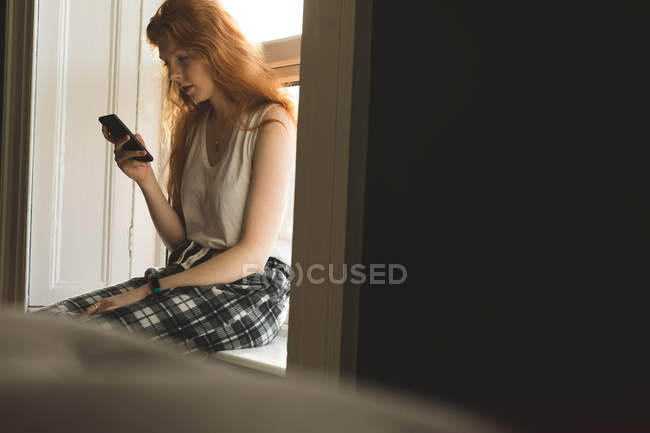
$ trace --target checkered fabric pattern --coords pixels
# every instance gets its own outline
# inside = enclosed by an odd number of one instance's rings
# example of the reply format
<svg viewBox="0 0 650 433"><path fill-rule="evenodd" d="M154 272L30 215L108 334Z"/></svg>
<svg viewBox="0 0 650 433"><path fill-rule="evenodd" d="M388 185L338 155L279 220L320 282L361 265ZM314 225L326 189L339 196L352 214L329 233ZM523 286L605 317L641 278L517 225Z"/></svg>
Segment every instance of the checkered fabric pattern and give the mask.
<svg viewBox="0 0 650 433"><path fill-rule="evenodd" d="M166 268L149 268L143 277L137 277L120 284L92 291L60 301L35 311L29 314L49 314L86 322L105 329L126 330L152 341L161 340L182 354L192 354L204 358L222 350L256 347L270 343L278 335L281 314L288 304L290 288L290 266L273 257L269 257L263 273L255 273L234 282L204 286L182 286L168 289L131 304L98 314L80 317L87 307L105 298L124 293L146 283L149 272L157 271L162 277L174 274L197 265L224 251L203 246L194 241L187 240L169 255Z"/></svg>

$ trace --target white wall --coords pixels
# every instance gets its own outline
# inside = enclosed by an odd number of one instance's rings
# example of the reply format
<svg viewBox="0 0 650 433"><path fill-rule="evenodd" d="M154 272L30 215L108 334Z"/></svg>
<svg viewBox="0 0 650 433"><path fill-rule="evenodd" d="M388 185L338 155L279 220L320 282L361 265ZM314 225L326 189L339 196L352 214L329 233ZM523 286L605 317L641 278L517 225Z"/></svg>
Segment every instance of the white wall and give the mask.
<svg viewBox="0 0 650 433"><path fill-rule="evenodd" d="M166 159L159 149L161 94L161 80L157 57L145 43L145 27L161 0L40 0L38 4L35 99L34 106L34 142L29 293L29 306L44 305L98 288L119 283L143 274L148 266L164 266L165 249L158 237L140 189L115 164L112 145L103 138L98 116L115 112L132 131L140 133L154 158L154 170ZM129 233L134 233L130 250Z"/></svg>

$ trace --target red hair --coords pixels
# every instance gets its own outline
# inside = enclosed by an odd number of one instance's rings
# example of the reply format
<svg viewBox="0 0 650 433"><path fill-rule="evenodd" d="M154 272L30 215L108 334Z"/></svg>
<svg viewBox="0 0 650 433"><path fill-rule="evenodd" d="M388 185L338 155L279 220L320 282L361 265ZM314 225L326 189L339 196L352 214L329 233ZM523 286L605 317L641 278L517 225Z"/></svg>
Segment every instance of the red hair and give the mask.
<svg viewBox="0 0 650 433"><path fill-rule="evenodd" d="M239 124L242 129L250 131L274 121L281 122L275 119L267 119L255 128L249 128L241 124L242 114L254 111L268 103L275 102L284 107L295 127L297 127L297 114L294 102L283 90L281 81L265 61L261 47L248 41L233 18L217 0L165 0L150 20L146 30L148 43L157 50L165 40L172 40L178 45L188 51L190 56L207 65L213 81L227 98L231 111L223 114L230 124ZM185 144L191 126L210 106L209 100L197 104L188 96L181 92L179 86L171 80L166 66L161 65L167 78L163 103L163 128L170 141L169 159L165 165L169 164L169 177L167 183L167 192L172 202L172 206L177 205L183 219L180 203L180 188L186 156Z"/></svg>

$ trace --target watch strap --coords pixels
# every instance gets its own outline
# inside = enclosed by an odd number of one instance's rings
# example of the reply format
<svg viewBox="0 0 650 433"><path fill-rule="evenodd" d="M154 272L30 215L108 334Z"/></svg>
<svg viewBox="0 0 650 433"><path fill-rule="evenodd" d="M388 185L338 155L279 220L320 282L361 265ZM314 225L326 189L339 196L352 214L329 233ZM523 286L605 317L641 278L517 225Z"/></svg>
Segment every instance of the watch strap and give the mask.
<svg viewBox="0 0 650 433"><path fill-rule="evenodd" d="M161 292L161 286L160 288L159 278L158 274L154 273L149 278L149 283L151 287L152 291L152 294L155 294Z"/></svg>

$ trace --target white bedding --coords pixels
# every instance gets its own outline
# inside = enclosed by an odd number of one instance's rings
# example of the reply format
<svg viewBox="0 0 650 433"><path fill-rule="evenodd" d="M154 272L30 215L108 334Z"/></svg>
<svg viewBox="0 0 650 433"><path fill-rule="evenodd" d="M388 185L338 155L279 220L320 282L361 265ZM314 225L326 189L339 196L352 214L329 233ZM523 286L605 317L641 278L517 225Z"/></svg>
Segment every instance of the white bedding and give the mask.
<svg viewBox="0 0 650 433"><path fill-rule="evenodd" d="M450 408L376 388L362 388L355 394L339 391L307 374L295 375L286 379L238 371L214 361L203 361L191 356L181 356L170 346L144 340L123 332L107 331L68 319L30 316L16 311L0 310L0 429L5 432L154 432L158 433L199 432L377 432L502 432L507 431Z"/></svg>

